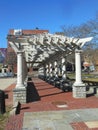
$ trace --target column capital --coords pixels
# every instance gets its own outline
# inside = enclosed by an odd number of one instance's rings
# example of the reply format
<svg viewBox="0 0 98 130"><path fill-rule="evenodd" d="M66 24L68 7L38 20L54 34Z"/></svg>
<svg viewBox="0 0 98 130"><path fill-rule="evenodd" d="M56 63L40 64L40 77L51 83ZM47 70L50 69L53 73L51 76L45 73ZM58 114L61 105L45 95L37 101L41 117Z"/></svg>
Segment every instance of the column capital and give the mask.
<svg viewBox="0 0 98 130"><path fill-rule="evenodd" d="M80 49L76 49L75 52L76 53L82 53L84 51Z"/></svg>
<svg viewBox="0 0 98 130"><path fill-rule="evenodd" d="M23 54L25 52L23 51L17 51L17 54Z"/></svg>

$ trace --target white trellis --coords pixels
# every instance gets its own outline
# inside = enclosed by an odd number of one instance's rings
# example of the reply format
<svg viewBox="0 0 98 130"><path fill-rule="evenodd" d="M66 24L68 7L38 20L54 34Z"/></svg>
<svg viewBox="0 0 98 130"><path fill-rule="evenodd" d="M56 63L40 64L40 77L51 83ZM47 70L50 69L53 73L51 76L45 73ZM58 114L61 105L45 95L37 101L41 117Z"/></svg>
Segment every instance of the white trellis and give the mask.
<svg viewBox="0 0 98 130"><path fill-rule="evenodd" d="M26 80L22 77L26 77L26 73L25 71L25 74L23 74L23 67L25 67L25 70L27 66L25 66L21 65L26 62L27 63L32 63L32 64L29 64L31 67L32 65L33 64L33 67L39 67L46 64L50 64L48 63L52 61L50 60L54 60L54 62L59 59L63 56L64 57L67 55L71 54L73 52L77 53L75 54L75 58L76 62L76 80L73 86L74 89L73 90L74 97L78 97L76 93L77 93L77 90L78 86L82 86L81 72L80 61L81 61L80 56L81 49L83 45L93 39L91 38L93 37L85 38L72 38L64 36L54 34L44 33L45 34L28 35L29 36L17 35L18 36L12 35L8 35L8 37L7 37L10 44L15 51L17 55L17 62L18 60L17 69L17 82L16 87L20 89L22 87L26 88L25 87L23 79L24 80ZM66 77L65 72L66 71L65 68L64 63L65 61L62 62L63 66L62 71L63 77ZM25 58L25 62L21 62L22 58L20 53L24 53L23 54ZM55 62L55 67L54 72L57 76L57 65ZM46 75L48 75L48 66L46 69ZM52 69L50 66L50 70L52 71ZM51 73L52 75L52 72Z"/></svg>

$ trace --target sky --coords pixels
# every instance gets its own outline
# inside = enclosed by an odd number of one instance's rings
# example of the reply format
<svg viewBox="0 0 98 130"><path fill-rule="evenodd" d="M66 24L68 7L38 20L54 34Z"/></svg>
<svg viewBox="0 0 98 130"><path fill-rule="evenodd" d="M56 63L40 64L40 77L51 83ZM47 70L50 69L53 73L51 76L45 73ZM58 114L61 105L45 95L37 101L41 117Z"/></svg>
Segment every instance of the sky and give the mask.
<svg viewBox="0 0 98 130"><path fill-rule="evenodd" d="M7 46L7 40L6 38L8 33L10 29L34 29L37 27L40 29L45 29L49 30L50 33L61 32L62 30L62 26L67 26L65 27L72 26L77 26L82 24L94 18L98 12L98 0L0 0L0 48L6 48Z"/></svg>

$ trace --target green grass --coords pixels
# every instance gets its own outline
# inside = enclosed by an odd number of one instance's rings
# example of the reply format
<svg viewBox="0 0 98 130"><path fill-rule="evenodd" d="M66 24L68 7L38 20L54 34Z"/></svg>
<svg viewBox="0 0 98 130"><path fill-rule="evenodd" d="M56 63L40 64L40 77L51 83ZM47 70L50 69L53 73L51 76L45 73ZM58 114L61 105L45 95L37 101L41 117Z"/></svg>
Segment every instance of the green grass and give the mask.
<svg viewBox="0 0 98 130"><path fill-rule="evenodd" d="M90 74L86 73L82 73L82 80L91 81L98 81L98 75ZM75 79L75 73L71 73L67 74L67 76L71 79Z"/></svg>

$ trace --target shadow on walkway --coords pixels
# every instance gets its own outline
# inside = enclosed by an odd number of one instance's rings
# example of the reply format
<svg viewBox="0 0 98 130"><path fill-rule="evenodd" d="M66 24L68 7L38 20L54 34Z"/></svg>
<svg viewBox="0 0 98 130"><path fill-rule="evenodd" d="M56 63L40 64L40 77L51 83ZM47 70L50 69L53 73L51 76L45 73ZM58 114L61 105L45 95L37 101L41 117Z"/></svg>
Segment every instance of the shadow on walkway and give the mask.
<svg viewBox="0 0 98 130"><path fill-rule="evenodd" d="M90 93L86 95L86 97L90 97L95 95L96 93L97 95L97 91L98 87L96 86L92 86L93 91ZM90 88L90 86L88 86L86 91L88 91Z"/></svg>
<svg viewBox="0 0 98 130"><path fill-rule="evenodd" d="M49 87L51 88L47 88L37 89L38 91L50 89L54 89L54 87Z"/></svg>
<svg viewBox="0 0 98 130"><path fill-rule="evenodd" d="M35 87L33 82L28 82L27 85L27 103L37 101L41 100L40 99L40 97Z"/></svg>
<svg viewBox="0 0 98 130"><path fill-rule="evenodd" d="M58 95L62 93L65 93L63 92L57 92L59 93L54 93L41 96L42 99L42 97L53 96Z"/></svg>

